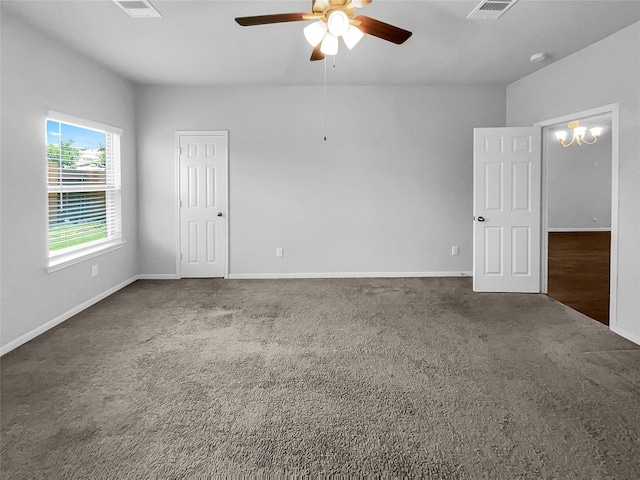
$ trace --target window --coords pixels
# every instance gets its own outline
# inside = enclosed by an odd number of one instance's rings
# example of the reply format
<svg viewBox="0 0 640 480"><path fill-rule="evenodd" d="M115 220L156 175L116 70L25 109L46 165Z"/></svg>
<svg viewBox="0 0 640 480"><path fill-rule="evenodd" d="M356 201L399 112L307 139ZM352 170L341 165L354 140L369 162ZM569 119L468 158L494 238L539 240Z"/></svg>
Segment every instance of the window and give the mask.
<svg viewBox="0 0 640 480"><path fill-rule="evenodd" d="M48 228L49 272L112 249L122 244L121 221L120 143L121 129L55 112L50 112L46 124L48 187Z"/></svg>

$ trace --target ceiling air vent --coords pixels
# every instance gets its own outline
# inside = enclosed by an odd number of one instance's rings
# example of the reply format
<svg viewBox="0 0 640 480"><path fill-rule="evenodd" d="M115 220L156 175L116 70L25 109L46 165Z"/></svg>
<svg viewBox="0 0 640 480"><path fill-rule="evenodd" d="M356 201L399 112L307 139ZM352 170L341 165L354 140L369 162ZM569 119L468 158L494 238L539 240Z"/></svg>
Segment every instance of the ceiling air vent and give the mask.
<svg viewBox="0 0 640 480"><path fill-rule="evenodd" d="M132 18L146 18L161 17L161 15L148 0L113 0L113 2Z"/></svg>
<svg viewBox="0 0 640 480"><path fill-rule="evenodd" d="M519 0L485 0L475 7L474 10L466 17L473 19L496 19L503 15L507 10L515 4Z"/></svg>

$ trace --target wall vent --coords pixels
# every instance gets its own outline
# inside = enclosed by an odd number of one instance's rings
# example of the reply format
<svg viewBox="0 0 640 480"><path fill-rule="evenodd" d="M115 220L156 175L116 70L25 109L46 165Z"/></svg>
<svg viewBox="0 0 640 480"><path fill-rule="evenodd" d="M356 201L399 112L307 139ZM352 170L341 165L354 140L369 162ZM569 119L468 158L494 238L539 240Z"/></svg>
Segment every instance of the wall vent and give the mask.
<svg viewBox="0 0 640 480"><path fill-rule="evenodd" d="M514 5L519 0L484 0L474 8L474 10L466 17L473 19L489 19L493 20L498 18L503 15L506 11Z"/></svg>
<svg viewBox="0 0 640 480"><path fill-rule="evenodd" d="M148 0L113 0L113 2L132 18L154 18L161 17L161 15Z"/></svg>

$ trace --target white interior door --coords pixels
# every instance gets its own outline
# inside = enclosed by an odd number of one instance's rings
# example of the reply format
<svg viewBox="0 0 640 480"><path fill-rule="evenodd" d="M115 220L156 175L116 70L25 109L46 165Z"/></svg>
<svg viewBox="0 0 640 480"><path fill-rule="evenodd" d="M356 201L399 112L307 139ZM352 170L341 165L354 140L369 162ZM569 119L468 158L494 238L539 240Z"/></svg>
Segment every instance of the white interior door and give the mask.
<svg viewBox="0 0 640 480"><path fill-rule="evenodd" d="M474 128L474 221L473 238L474 246L473 289L479 292L540 292L540 260L541 206L541 127L510 127L506 128Z"/></svg>
<svg viewBox="0 0 640 480"><path fill-rule="evenodd" d="M180 244L180 277L225 277L227 273L227 232L228 228L227 205L227 158L228 152L226 131L218 135L179 135Z"/></svg>

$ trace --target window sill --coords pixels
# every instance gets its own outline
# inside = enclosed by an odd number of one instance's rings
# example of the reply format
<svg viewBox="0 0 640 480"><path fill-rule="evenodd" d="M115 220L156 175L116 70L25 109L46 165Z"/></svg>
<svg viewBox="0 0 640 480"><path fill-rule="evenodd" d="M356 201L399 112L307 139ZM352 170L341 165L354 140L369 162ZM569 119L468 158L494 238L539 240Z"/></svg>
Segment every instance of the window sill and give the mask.
<svg viewBox="0 0 640 480"><path fill-rule="evenodd" d="M85 249L50 258L46 272L51 273L69 266L77 264L89 259L114 251L123 247L126 242L122 240L115 241L98 245Z"/></svg>

